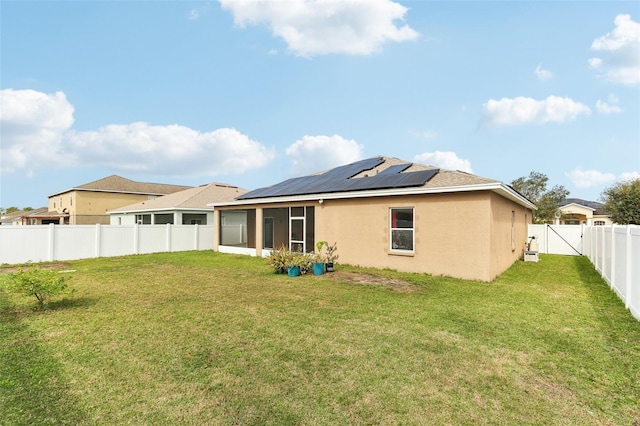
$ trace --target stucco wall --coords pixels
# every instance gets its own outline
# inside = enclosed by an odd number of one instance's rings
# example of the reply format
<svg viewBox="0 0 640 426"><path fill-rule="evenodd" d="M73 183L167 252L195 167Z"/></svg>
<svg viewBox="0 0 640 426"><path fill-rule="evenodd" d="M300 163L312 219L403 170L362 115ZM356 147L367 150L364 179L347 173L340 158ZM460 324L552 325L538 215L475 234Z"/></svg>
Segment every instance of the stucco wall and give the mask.
<svg viewBox="0 0 640 426"><path fill-rule="evenodd" d="M109 224L110 220L105 211L148 200L148 195L142 194L132 194L101 192L79 191L71 191L49 198L49 210L62 212L65 207L70 215L70 224ZM70 196L73 196L73 204L70 203ZM54 198L56 203L55 209L53 206ZM59 198L62 197L62 206Z"/></svg>
<svg viewBox="0 0 640 426"><path fill-rule="evenodd" d="M528 224L532 223L532 214L531 210L525 208L498 195L493 193L489 193L491 200L491 219L492 229L490 234L491 238L490 265L491 263L490 280L491 280L508 268L523 255L528 237ZM513 217L513 247L512 244L512 215Z"/></svg>
<svg viewBox="0 0 640 426"><path fill-rule="evenodd" d="M315 209L315 241L327 240L330 244L337 243L339 257L338 262L356 265L449 276L466 279L490 281L516 261L522 253L527 237L526 223L531 220L531 211L490 191L475 191L443 194L408 195L338 200L326 199L321 203L314 201L292 203L287 205L313 205ZM405 208L414 207L415 249L413 254L397 254L390 249L390 208ZM514 211L514 247L512 250L512 233L511 216ZM262 205L261 208L284 207L285 205ZM257 206L245 206L250 210Z"/></svg>
<svg viewBox="0 0 640 426"><path fill-rule="evenodd" d="M327 200L316 209L316 241L325 240L338 243L339 262L382 268L389 268L410 272L419 272L463 278L491 280L490 255L490 201L488 193L476 193L440 194L349 200ZM393 254L389 248L390 226L389 210L393 207L415 207L415 253L411 255Z"/></svg>

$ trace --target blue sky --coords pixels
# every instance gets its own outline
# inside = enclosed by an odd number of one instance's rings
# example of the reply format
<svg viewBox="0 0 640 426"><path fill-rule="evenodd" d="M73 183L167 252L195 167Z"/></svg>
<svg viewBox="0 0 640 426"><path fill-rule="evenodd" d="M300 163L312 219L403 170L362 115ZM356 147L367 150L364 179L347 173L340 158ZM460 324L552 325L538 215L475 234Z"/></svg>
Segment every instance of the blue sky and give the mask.
<svg viewBox="0 0 640 426"><path fill-rule="evenodd" d="M385 155L450 169L459 169L507 183L534 170L548 175L550 185L564 185L573 197L598 200L603 189L617 181L640 176L640 1L554 2L455 1L445 2L371 0L345 1L315 0L259 1L17 2L0 2L1 45L0 84L0 207L44 207L50 194L114 174L138 181L191 185L224 182L252 189L372 156Z"/></svg>

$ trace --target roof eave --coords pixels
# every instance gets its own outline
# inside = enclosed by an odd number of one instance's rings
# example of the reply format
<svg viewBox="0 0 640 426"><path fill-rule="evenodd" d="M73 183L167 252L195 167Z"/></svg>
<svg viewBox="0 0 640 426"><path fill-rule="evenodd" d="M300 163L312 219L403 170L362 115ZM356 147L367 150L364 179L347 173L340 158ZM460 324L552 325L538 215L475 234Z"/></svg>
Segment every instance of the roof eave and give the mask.
<svg viewBox="0 0 640 426"><path fill-rule="evenodd" d="M110 210L105 213L109 214L119 214L142 213L157 212L180 211L187 211L210 212L214 210L208 206L206 207L176 207L156 208L140 209L114 210Z"/></svg>
<svg viewBox="0 0 640 426"><path fill-rule="evenodd" d="M349 192L327 193L261 198L237 200L226 202L213 202L206 205L214 208L219 207L252 205L255 204L272 204L301 201L361 198L406 195L413 195L446 193L480 191L493 191L525 207L533 210L537 210L536 206L518 193L506 185L498 182L480 184L440 187L427 187L397 188L380 190Z"/></svg>

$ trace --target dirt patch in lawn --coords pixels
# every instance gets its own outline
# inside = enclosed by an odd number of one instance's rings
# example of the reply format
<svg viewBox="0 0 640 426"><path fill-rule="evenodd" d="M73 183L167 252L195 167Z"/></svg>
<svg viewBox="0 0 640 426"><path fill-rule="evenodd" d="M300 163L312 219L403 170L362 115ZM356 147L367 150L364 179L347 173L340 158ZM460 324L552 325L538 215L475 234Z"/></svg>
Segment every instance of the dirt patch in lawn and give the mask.
<svg viewBox="0 0 640 426"><path fill-rule="evenodd" d="M329 274L337 281L344 282L360 285L371 285L384 287L399 292L413 292L418 290L419 286L407 281L399 279L360 273L337 271Z"/></svg>
<svg viewBox="0 0 640 426"><path fill-rule="evenodd" d="M68 269L69 265L65 263L48 263L46 264L38 265L32 264L34 265L28 265L5 267L0 267L0 274L4 274L16 272L21 268L24 270L28 270L30 268L34 267L38 267L44 270L61 270Z"/></svg>

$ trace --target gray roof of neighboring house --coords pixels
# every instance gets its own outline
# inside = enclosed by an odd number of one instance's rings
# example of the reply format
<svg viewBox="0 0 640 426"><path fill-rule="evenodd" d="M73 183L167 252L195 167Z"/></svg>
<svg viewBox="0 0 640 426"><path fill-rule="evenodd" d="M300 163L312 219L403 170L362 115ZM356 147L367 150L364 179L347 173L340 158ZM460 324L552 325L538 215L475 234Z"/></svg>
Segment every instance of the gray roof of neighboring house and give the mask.
<svg viewBox="0 0 640 426"><path fill-rule="evenodd" d="M210 183L210 184L194 187L150 200L140 202L108 211L107 213L118 213L144 211L161 210L195 209L208 210L212 210L206 204L221 201L229 201L247 192L247 190L230 185L221 183Z"/></svg>
<svg viewBox="0 0 640 426"><path fill-rule="evenodd" d="M189 186L141 182L134 181L115 175L113 175L108 177L91 182L56 193L49 196L50 197L76 190L83 191L113 192L124 193L130 193L156 195L164 195L187 189L193 187Z"/></svg>
<svg viewBox="0 0 640 426"><path fill-rule="evenodd" d="M249 192L228 203L212 203L213 206L227 206L276 201L277 202L319 198L355 198L377 196L490 190L531 209L537 208L531 202L508 185L496 180L485 178L461 171L448 170L406 161L392 157L378 156L302 177L289 179L271 186L257 189Z"/></svg>
<svg viewBox="0 0 640 426"><path fill-rule="evenodd" d="M594 214L599 215L606 215L607 213L605 209L605 205L602 203L594 201L590 201L578 198L567 198L559 203L560 207L570 204L576 204L584 206L589 208L594 209Z"/></svg>
<svg viewBox="0 0 640 426"><path fill-rule="evenodd" d="M2 217L1 222L3 223L7 223L19 220L23 218L34 217L46 218L57 217L65 217L69 215L66 213L61 213L54 211L48 211L48 207L43 207L35 209L26 211L21 210L11 213Z"/></svg>

